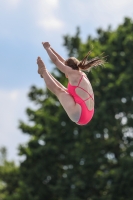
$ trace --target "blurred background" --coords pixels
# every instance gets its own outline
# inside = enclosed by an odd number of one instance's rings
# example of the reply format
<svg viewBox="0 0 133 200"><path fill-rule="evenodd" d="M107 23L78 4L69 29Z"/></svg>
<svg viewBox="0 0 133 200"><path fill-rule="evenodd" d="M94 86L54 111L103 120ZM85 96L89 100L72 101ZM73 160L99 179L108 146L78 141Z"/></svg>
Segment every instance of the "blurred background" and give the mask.
<svg viewBox="0 0 133 200"><path fill-rule="evenodd" d="M133 17L133 13L132 9L133 1L129 0L107 1L103 0L95 1L80 0L66 1L62 0L30 1L25 2L21 0L9 0L1 1L0 2L0 47L0 67L1 71L0 76L0 103L1 107L0 118L0 127L1 131L0 141L0 145L5 145L8 149L8 155L9 159L18 160L16 149L19 143L27 141L27 137L21 134L17 128L19 119L25 119L25 109L29 104L27 97L27 93L30 87L34 84L43 88L45 85L38 75L36 61L37 56L41 56L50 71L51 71L54 66L49 62L49 58L46 53L41 44L42 41L49 41L53 48L65 58L68 58L63 44L63 36L67 34L74 34L77 26L79 26L81 30L81 37L84 42L89 35L96 36L96 29L101 28L106 29L110 24L114 30L123 21L124 17Z"/></svg>
<svg viewBox="0 0 133 200"><path fill-rule="evenodd" d="M67 199L77 200L85 199L89 200L96 199L106 200L114 199L127 200L133 198L133 196L125 194L116 197L110 195L119 190L117 187L109 190L112 178L107 179L107 172L111 171L110 178L114 171L112 165L116 167L119 172L123 169L125 172L127 160L122 161L123 165L118 162L116 158L129 154L132 159L133 153L132 147L133 101L131 79L133 60L132 62L133 32L133 0L113 0L109 1L103 0L83 0L62 1L56 0L29 0L25 1L19 0L0 0L0 101L0 133L1 163L8 161L7 168L18 171L14 176L22 183L13 183L14 189L9 188L12 184L6 188L6 194L17 194L11 197L4 195L0 197L0 199L34 199L54 199L62 200ZM46 96L52 96L49 92L45 90L45 84L37 73L37 66L36 62L37 56L41 56L45 63L49 71L53 72L55 67L50 61L48 56L42 46L41 41L48 41L51 45L62 57L67 58L69 54L82 58L88 50L94 47L94 51L92 57L104 51L109 56L107 68L99 69L95 72L90 74L90 78L94 87L96 95L96 116L93 123L85 127L75 127L64 114L57 101L54 97L49 103ZM79 152L84 152L83 147L78 146L78 141L83 142L89 138L93 139L88 144L95 139L102 139L100 138L109 139L109 144L104 144L107 152L102 149L86 149L85 152L89 151L94 153L91 161L99 158L97 152L101 151L105 159L114 160L108 165L103 159L99 160L99 169L96 169L97 173L97 181L92 182L96 175L95 173L87 180L96 186L89 190L86 185L81 184L79 181L77 185L78 190L67 197L62 196L70 192L67 187L61 188L60 174L63 178L70 177L63 170L73 169L74 163L76 167L79 159L80 166L85 166L85 159ZM25 159L29 163L28 156L34 157L33 164L38 159L43 159L43 155L46 157L53 156L57 158L51 151L47 151L51 146L37 154L33 150L37 148L36 144L30 144L33 140L37 141L40 146L45 146L46 141L54 141L48 145L55 146L54 152L58 146L57 150L62 160L65 154L66 158L70 151L62 153L62 148L61 144L72 144L71 148L78 148L68 160L63 161L62 166L63 171L59 172L57 166L53 161L47 162L51 165L55 165L56 172L52 172L48 171L48 167L43 163L46 179L42 181L45 187L45 192L40 191L41 196L33 194L33 187L23 194L22 189L23 191L33 182L29 180L25 184L22 180L29 175L24 170L29 169L30 164L25 163ZM7 177L7 180L1 179L2 183L6 184L12 176L0 172L1 177ZM81 177L77 178L80 173L79 167L73 171L77 180L82 180L84 172ZM53 182L49 188L48 184L51 180L51 172L59 184ZM133 181L131 178L129 186L125 185L130 176L123 183L123 187L128 189ZM19 176L19 164L26 167L21 171L22 179ZM56 77L66 84L61 73ZM72 131L74 138L67 138L67 134ZM51 110L55 111L53 105L56 105L55 113L59 111L58 115L53 113L51 118ZM71 184L71 190L75 189L74 179ZM40 116L47 120L40 124ZM121 181L121 174L114 183ZM109 112L112 117L115 122L109 120ZM43 114L38 114L40 108L44 111ZM114 106L114 113L110 113L113 104ZM66 134L63 141L61 138L64 133ZM4 186L0 183L0 188L2 191ZM105 94L105 101L102 102L102 98ZM82 136L77 139L79 132ZM93 164L85 167L92 168ZM108 138L111 133L113 138ZM118 94L119 98L113 98ZM51 139L54 134L57 137ZM104 169L104 175L100 170ZM32 176L36 172L33 169ZM59 189L54 187L55 185L59 186ZM50 192L52 196L45 194ZM94 197L92 193L98 193ZM125 148L128 153L124 154ZM46 101L44 106L42 100ZM104 180L107 184L105 188ZM60 196L56 195L58 193L62 194ZM125 67L127 71L124 73ZM118 140L118 144L114 143ZM121 170L120 166L124 166ZM70 179L66 185L70 183ZM40 153L42 157L39 158ZM73 161L74 158L78 160ZM42 128L43 124L45 128ZM87 195L81 195L82 193Z"/></svg>

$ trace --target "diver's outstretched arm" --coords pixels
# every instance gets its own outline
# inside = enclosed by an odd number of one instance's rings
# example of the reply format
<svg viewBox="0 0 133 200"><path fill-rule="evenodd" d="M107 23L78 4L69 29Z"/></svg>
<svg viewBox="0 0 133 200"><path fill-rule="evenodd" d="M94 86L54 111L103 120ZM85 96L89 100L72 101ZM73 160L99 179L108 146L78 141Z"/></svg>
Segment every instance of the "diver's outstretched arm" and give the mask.
<svg viewBox="0 0 133 200"><path fill-rule="evenodd" d="M60 56L54 49L50 47L53 52L58 58L62 63L65 63L65 59Z"/></svg>
<svg viewBox="0 0 133 200"><path fill-rule="evenodd" d="M72 70L70 67L66 66L64 62L61 62L61 61L58 57L52 50L50 46L49 42L45 42L41 44L43 44L43 46L47 52L49 56L52 61L56 66L59 70L67 75L67 74L71 73L71 69Z"/></svg>
<svg viewBox="0 0 133 200"><path fill-rule="evenodd" d="M65 63L65 59L60 56L50 45L50 48L53 52L58 58L62 63ZM44 42L42 42L43 46L44 46L45 46ZM45 48L46 47L44 47L44 48Z"/></svg>

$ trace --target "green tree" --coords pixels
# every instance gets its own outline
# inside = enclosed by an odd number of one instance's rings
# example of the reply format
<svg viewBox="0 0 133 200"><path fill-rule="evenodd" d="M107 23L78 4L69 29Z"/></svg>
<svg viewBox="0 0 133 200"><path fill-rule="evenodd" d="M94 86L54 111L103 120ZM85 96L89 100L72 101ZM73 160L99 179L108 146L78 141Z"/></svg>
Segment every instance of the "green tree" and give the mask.
<svg viewBox="0 0 133 200"><path fill-rule="evenodd" d="M30 141L25 145L20 147L20 155L25 155L25 160L21 163L20 170L21 177L20 192L20 199L33 200L40 200L44 199L51 200L125 200L132 200L133 194L132 183L133 185L133 129L132 125L133 117L133 97L132 93L133 67L133 58L132 54L133 44L133 23L131 19L125 18L123 23L115 30L111 30L110 26L107 30L97 29L97 38L88 37L84 44L80 38L80 29L78 28L76 34L72 37L68 35L64 36L64 45L68 51L68 56L75 56L80 59L94 46L91 56L93 57L105 51L105 55L109 55L106 67L97 69L88 74L90 80L94 89L95 97L95 114L93 120L86 126L79 126L69 120L65 112L60 105L55 96L50 93L46 90L39 89L33 86L29 94L29 99L37 105L36 110L28 108L27 111L29 122L20 122L20 128L22 132L31 136ZM67 84L64 75L58 71L58 75L54 72L55 77L64 84Z"/></svg>
<svg viewBox="0 0 133 200"><path fill-rule="evenodd" d="M16 200L18 197L18 192L19 176L19 169L15 164L13 161L7 161L7 149L5 147L1 147L0 150L0 200Z"/></svg>

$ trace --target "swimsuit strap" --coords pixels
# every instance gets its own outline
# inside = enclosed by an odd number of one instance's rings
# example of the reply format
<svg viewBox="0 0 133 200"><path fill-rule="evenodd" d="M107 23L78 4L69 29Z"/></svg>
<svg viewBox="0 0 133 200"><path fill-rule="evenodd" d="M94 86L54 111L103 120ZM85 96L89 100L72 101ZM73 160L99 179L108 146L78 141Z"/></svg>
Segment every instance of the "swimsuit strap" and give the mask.
<svg viewBox="0 0 133 200"><path fill-rule="evenodd" d="M84 88L78 86L78 88L79 88L86 92L89 96L90 97L84 100L85 101L91 98L93 100L94 100L91 94L87 92Z"/></svg>
<svg viewBox="0 0 133 200"><path fill-rule="evenodd" d="M91 98L94 102L93 96L92 98L92 95L88 94L91 96L83 101L86 101Z"/></svg>
<svg viewBox="0 0 133 200"><path fill-rule="evenodd" d="M82 81L83 75L82 75L77 86L78 87L79 86L81 81Z"/></svg>
<svg viewBox="0 0 133 200"><path fill-rule="evenodd" d="M87 93L88 93L89 97L90 98L88 98L83 101L86 101L91 98L93 100L94 102L94 100L91 94L89 93L83 88L79 86L83 78L83 76L87 79L87 77L86 77L83 75L82 75L77 86L79 88L83 90Z"/></svg>

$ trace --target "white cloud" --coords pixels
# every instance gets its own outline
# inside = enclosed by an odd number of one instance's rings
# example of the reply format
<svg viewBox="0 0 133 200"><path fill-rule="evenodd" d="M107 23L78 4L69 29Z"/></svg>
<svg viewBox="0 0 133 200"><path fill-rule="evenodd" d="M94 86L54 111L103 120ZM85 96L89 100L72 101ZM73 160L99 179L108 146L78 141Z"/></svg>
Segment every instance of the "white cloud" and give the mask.
<svg viewBox="0 0 133 200"><path fill-rule="evenodd" d="M123 11L124 11L127 5L132 4L132 0L116 0L118 1L114 0L109 1L101 0L101 4L100 2L99 7L101 5L104 10L105 7L107 11L109 12L118 11L116 12Z"/></svg>
<svg viewBox="0 0 133 200"><path fill-rule="evenodd" d="M132 13L133 14L132 10L129 8L133 6L133 1L129 0L116 0L118 1L114 0L108 1L105 3L105 0L101 0L101 4L98 5L97 10L101 16L101 20L107 24L109 25L110 24L114 24L115 26L122 22L124 17L132 15L130 14ZM127 8L128 6L128 10ZM102 26L102 23L101 24Z"/></svg>
<svg viewBox="0 0 133 200"><path fill-rule="evenodd" d="M59 0L45 0L46 3L51 7L51 6L56 7L58 6L59 2ZM43 5L44 2L45 1L41 1Z"/></svg>
<svg viewBox="0 0 133 200"><path fill-rule="evenodd" d="M92 2L85 0L87 1L73 0L74 1L70 2L71 6L71 10L75 5L75 9L73 9L73 11L78 13L82 14L81 17L83 16L87 18L89 16L93 13L97 15L97 14L101 13L102 15L102 12L105 18L105 11L113 15L114 15L114 12L119 12L117 13L123 15L123 11L124 12L126 11L128 14L128 10L125 9L128 7L128 9L132 8L133 2L132 0L113 0L109 1L105 0L98 0L100 1L95 0L91 1ZM92 18L91 19L92 21Z"/></svg>
<svg viewBox="0 0 133 200"><path fill-rule="evenodd" d="M8 0L8 5L12 5L13 7L17 7L19 4L21 0Z"/></svg>
<svg viewBox="0 0 133 200"><path fill-rule="evenodd" d="M115 26L122 22L123 18L127 16L131 17L132 15L133 17L133 11L132 9L133 5L133 1L131 0L113 0L109 1L105 0L100 0L86 1L74 0L68 3L71 4L70 8L73 13L73 17L78 18L78 23L83 24L87 23L86 24L86 28L89 29L89 27L87 27L87 24L92 26L98 28L99 26L104 28L108 26L109 25ZM75 5L75 9L73 9L74 7Z"/></svg>
<svg viewBox="0 0 133 200"><path fill-rule="evenodd" d="M59 20L54 18L51 18L47 19L47 18L43 20L41 22L41 19L38 23L38 25L44 29L47 29L47 31L50 30L63 28L63 24L62 21Z"/></svg>
<svg viewBox="0 0 133 200"><path fill-rule="evenodd" d="M36 7L37 19L37 25L44 29L49 30L53 30L53 29L57 30L63 28L63 21L57 17L57 14L55 13L58 13L59 5L59 0L48 0L44 1L40 1L38 2L38 6Z"/></svg>
<svg viewBox="0 0 133 200"><path fill-rule="evenodd" d="M25 110L30 104L27 98L27 90L23 89L19 90L1 90L0 88L0 103L1 107L0 118L0 146L6 146L9 151L8 154L9 154L8 158L18 160L17 153L18 153L17 150L18 145L27 141L29 137L26 135L22 134L18 128L19 121L20 119L24 120L26 119Z"/></svg>
<svg viewBox="0 0 133 200"><path fill-rule="evenodd" d="M0 0L2 10L4 7L4 9L9 11L10 10L18 8L19 4L20 4L21 0L6 0L2 1L4 0Z"/></svg>
<svg viewBox="0 0 133 200"><path fill-rule="evenodd" d="M17 101L19 97L19 91L15 90L9 93L9 98L13 101Z"/></svg>
<svg viewBox="0 0 133 200"><path fill-rule="evenodd" d="M36 9L38 10L36 10L38 13L38 15L43 16L49 15L49 17L52 13L53 12L57 9L59 8L59 0L47 0L43 1L45 0L40 0L36 5Z"/></svg>

